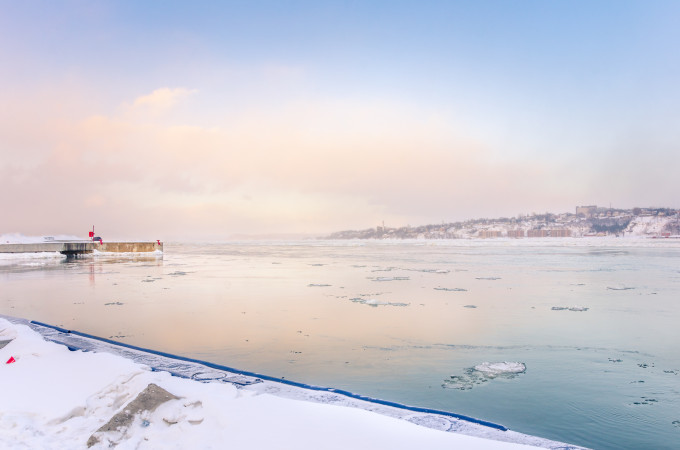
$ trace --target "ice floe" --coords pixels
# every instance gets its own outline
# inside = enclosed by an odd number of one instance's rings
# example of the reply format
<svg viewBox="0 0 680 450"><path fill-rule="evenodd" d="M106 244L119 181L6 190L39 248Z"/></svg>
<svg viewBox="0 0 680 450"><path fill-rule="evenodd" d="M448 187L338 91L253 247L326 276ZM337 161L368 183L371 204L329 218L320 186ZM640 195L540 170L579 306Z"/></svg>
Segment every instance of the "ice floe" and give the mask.
<svg viewBox="0 0 680 450"><path fill-rule="evenodd" d="M607 290L613 290L620 291L627 290L631 290L635 289L634 287L626 286L618 285L620 286L607 286Z"/></svg>
<svg viewBox="0 0 680 450"><path fill-rule="evenodd" d="M477 385L480 385L494 379L499 378L512 379L526 371L526 365L521 362L505 362L484 362L473 367L464 370L463 375L452 375L443 382L442 387L448 389L468 390Z"/></svg>
<svg viewBox="0 0 680 450"><path fill-rule="evenodd" d="M406 281L410 279L409 277L405 277L401 276L403 277L377 277L372 280L379 282L398 281Z"/></svg>
<svg viewBox="0 0 680 450"><path fill-rule="evenodd" d="M405 270L421 272L428 273L442 274L446 274L450 273L450 269L405 269Z"/></svg>
<svg viewBox="0 0 680 450"><path fill-rule="evenodd" d="M588 307L578 306L569 306L571 307L563 306L554 306L550 309L556 311L566 310L578 312L588 311L589 309Z"/></svg>
<svg viewBox="0 0 680 450"><path fill-rule="evenodd" d="M349 299L353 302L375 307L380 306L395 306L404 307L409 305L408 303L394 302L390 302L381 300L373 299L368 299L358 297Z"/></svg>
<svg viewBox="0 0 680 450"><path fill-rule="evenodd" d="M495 378L497 376L505 374L516 374L526 372L526 364L519 362L499 362L493 363L489 362L485 362L474 367L474 370L482 373L491 378Z"/></svg>
<svg viewBox="0 0 680 450"><path fill-rule="evenodd" d="M658 400L654 398L650 398L645 396L641 396L639 401L637 401L633 402L633 405L649 405L653 404L658 403Z"/></svg>

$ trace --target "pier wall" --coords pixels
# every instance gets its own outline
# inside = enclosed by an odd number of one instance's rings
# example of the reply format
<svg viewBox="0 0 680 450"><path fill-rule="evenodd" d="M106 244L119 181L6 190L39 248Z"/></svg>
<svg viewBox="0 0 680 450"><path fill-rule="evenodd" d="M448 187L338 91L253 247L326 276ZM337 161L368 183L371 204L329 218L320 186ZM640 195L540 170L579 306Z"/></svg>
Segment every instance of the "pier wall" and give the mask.
<svg viewBox="0 0 680 450"><path fill-rule="evenodd" d="M28 253L51 252L61 252L64 248L64 243L36 243L34 244L0 244L0 253Z"/></svg>
<svg viewBox="0 0 680 450"><path fill-rule="evenodd" d="M163 244L158 242L107 242L103 243L87 241L82 242L53 242L22 244L0 244L0 253L27 253L58 252L67 255L74 255L90 253L94 251L118 253L142 253L153 252L158 250L163 251Z"/></svg>
<svg viewBox="0 0 680 450"><path fill-rule="evenodd" d="M106 242L101 244L95 244L94 249L103 252L153 252L157 250L163 251L163 245L156 242L112 242L108 243Z"/></svg>

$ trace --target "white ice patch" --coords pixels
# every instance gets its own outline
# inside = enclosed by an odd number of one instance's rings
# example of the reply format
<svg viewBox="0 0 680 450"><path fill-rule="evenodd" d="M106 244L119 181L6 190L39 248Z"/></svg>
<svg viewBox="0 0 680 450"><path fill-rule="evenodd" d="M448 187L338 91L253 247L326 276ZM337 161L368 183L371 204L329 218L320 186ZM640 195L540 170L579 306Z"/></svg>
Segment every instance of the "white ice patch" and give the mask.
<svg viewBox="0 0 680 450"><path fill-rule="evenodd" d="M526 372L526 364L519 362L497 362L493 363L489 362L485 362L474 367L474 370L481 372L488 377L493 378L503 374L514 374Z"/></svg>
<svg viewBox="0 0 680 450"><path fill-rule="evenodd" d="M58 252L38 252L36 253L0 253L0 264L12 264L19 263L24 266L35 265L43 265L45 261L61 259L67 257ZM22 262L26 260L38 261L36 262Z"/></svg>
<svg viewBox="0 0 680 450"><path fill-rule="evenodd" d="M474 387L498 378L512 379L525 372L526 372L526 364L519 362L484 362L471 368L465 369L463 375L452 375L442 383L442 387L449 389L468 390Z"/></svg>
<svg viewBox="0 0 680 450"><path fill-rule="evenodd" d="M390 302L375 299L351 298L350 300L353 302L363 304L374 307L381 306L397 306L404 307L409 305L408 303Z"/></svg>
<svg viewBox="0 0 680 450"><path fill-rule="evenodd" d="M617 285L615 286L607 286L607 290L623 291L624 290L632 290L636 288L628 286L622 285Z"/></svg>
<svg viewBox="0 0 680 450"><path fill-rule="evenodd" d="M406 270L410 270L418 271L426 273L447 274L450 273L450 270L446 269L408 269Z"/></svg>
<svg viewBox="0 0 680 450"><path fill-rule="evenodd" d="M362 303L373 306L383 305L387 305L390 303L388 302L375 299L367 299Z"/></svg>
<svg viewBox="0 0 680 450"><path fill-rule="evenodd" d="M434 290L444 291L453 292L466 292L467 290L468 289L460 288L453 288L439 287L435 287Z"/></svg>
<svg viewBox="0 0 680 450"><path fill-rule="evenodd" d="M554 306L550 309L555 311L566 310L580 312L584 311L588 311L589 309L588 307L580 306L573 306L569 307L565 306Z"/></svg>

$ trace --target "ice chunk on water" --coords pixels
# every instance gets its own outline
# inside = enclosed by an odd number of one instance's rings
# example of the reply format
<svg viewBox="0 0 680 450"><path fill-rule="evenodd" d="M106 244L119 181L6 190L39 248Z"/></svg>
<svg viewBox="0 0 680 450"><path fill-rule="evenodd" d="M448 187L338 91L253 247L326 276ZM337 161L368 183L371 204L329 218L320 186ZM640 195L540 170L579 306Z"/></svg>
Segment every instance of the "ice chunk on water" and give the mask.
<svg viewBox="0 0 680 450"><path fill-rule="evenodd" d="M615 286L607 286L607 290L631 290L636 289L633 287L621 285L617 285Z"/></svg>
<svg viewBox="0 0 680 450"><path fill-rule="evenodd" d="M468 390L474 387L498 378L512 379L526 371L526 365L521 362L485 362L465 370L463 375L452 375L442 383L442 387L449 389Z"/></svg>
<svg viewBox="0 0 680 450"><path fill-rule="evenodd" d="M363 304L374 307L381 306L397 306L404 307L409 305L408 303L390 302L375 299L351 298L350 300L353 302Z"/></svg>
<svg viewBox="0 0 680 450"><path fill-rule="evenodd" d="M374 306L381 305L387 305L390 303L388 302L375 299L368 299L363 303L365 304Z"/></svg>
<svg viewBox="0 0 680 450"><path fill-rule="evenodd" d="M588 311L589 309L588 307L578 306L573 306L569 307L563 306L554 306L550 309L553 310L558 311L562 310L577 311Z"/></svg>
<svg viewBox="0 0 680 450"><path fill-rule="evenodd" d="M429 273L446 274L450 273L450 270L446 269L406 269L409 270L420 271L425 273Z"/></svg>
<svg viewBox="0 0 680 450"><path fill-rule="evenodd" d="M493 363L489 362L485 362L474 367L474 370L481 372L488 377L493 378L503 374L514 374L526 372L526 364L519 362L497 362Z"/></svg>

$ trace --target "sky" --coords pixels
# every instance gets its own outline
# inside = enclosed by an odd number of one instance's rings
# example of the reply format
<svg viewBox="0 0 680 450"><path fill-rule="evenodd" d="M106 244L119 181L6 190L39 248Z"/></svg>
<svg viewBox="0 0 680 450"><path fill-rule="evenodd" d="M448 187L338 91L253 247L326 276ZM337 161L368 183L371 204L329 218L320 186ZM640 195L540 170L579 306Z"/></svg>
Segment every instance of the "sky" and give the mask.
<svg viewBox="0 0 680 450"><path fill-rule="evenodd" d="M228 1L164 2L0 1L0 233L86 235L93 224L103 237L178 240L216 240L245 235L324 234L340 230L429 224L485 217L513 217L521 214L574 211L575 205L680 207L680 51L680 1L527 1Z"/></svg>

